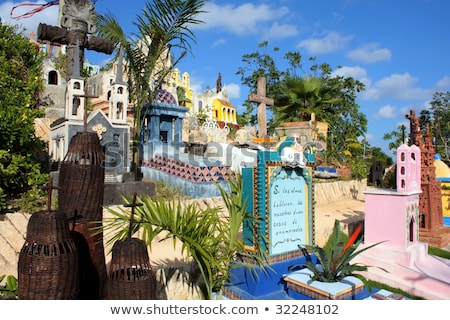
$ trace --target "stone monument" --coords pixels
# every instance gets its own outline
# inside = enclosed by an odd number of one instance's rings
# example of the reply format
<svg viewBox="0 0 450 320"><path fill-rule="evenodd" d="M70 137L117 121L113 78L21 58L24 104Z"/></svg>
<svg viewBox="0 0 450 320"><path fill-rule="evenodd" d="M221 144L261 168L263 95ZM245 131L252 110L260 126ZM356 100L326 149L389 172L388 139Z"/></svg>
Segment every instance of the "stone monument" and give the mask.
<svg viewBox="0 0 450 320"><path fill-rule="evenodd" d="M422 192L420 196L420 214L419 216L420 240L441 248L450 244L450 228L444 226L443 222L442 199L440 183L436 177L436 170L434 163L435 150L432 141L432 135L427 124L425 134L423 134L420 125L420 119L415 116L414 110L411 110L409 115L405 117L410 120L410 144L415 145L420 149L421 155L421 188Z"/></svg>

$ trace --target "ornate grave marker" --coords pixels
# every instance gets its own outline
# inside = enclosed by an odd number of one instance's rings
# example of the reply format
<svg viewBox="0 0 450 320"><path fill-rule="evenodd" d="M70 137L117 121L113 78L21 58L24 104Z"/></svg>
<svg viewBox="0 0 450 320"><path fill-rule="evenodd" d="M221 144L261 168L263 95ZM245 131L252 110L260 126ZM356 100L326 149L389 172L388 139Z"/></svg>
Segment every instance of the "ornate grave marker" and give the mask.
<svg viewBox="0 0 450 320"><path fill-rule="evenodd" d="M432 137L429 126L427 124L425 133L423 133L420 127L420 119L416 117L414 110L411 110L409 115L405 117L410 120L410 145L415 145L420 148L421 156L421 188L422 192L419 198L419 220L420 240L438 247L446 247L450 242L450 228L444 226L443 222L442 199L440 183L436 178L436 170L434 163L435 150L432 141Z"/></svg>
<svg viewBox="0 0 450 320"><path fill-rule="evenodd" d="M314 215L312 175L312 168L308 166L293 166L286 162L282 156L284 148L292 148L295 144L294 139L288 139L278 146L278 151L257 151L257 166L253 168L243 168L242 173L244 181L244 195L247 199L247 211L254 217L244 222L244 240L248 250L252 252L264 250L272 262L283 261L303 255L300 247L305 244L314 244Z"/></svg>

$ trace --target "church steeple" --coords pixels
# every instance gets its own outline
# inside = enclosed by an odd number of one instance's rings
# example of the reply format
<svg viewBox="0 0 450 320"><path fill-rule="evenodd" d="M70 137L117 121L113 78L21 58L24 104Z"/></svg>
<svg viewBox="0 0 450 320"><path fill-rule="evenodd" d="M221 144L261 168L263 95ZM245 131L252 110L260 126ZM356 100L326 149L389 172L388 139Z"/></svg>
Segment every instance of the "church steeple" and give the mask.
<svg viewBox="0 0 450 320"><path fill-rule="evenodd" d="M115 80L113 84L119 84L126 85L126 83L123 79L123 52L121 47L119 50L119 54L117 64L117 71Z"/></svg>
<svg viewBox="0 0 450 320"><path fill-rule="evenodd" d="M85 80L81 77L80 72L81 71L79 59L80 50L79 49L79 41L77 40L74 57L73 74L69 78L67 82L66 103L66 108L65 115L66 119L73 120L83 120L85 114L84 110L85 102Z"/></svg>
<svg viewBox="0 0 450 320"><path fill-rule="evenodd" d="M218 77L216 83L216 93L220 93L222 90L222 81L220 72L219 71Z"/></svg>
<svg viewBox="0 0 450 320"><path fill-rule="evenodd" d="M123 55L122 48L119 48L119 54L117 64L117 68L115 80L112 84L112 92L110 100L109 109L109 117L112 122L117 123L126 123L128 104L128 87L127 83L123 79Z"/></svg>

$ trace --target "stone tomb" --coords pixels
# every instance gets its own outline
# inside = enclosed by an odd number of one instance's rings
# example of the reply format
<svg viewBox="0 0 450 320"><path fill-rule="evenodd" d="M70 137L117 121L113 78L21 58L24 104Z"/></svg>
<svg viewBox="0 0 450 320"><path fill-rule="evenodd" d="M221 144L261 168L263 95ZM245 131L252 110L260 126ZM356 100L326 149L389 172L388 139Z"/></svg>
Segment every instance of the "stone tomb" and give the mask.
<svg viewBox="0 0 450 320"><path fill-rule="evenodd" d="M302 244L314 244L314 208L312 172L312 165L315 157L311 154L304 154L306 165L291 166L290 160L283 156L283 148L293 148L295 141L288 137L284 142L280 143L275 151L257 150L257 166L250 168L242 168L242 177L244 181L244 199L246 199L247 210L249 217L243 224L243 239L248 253L263 253L270 264L270 268L266 270L259 270L257 278L249 273L248 268L232 268L231 283L224 289L224 296L233 299L289 299L283 281L283 275L289 272L289 267L295 265L302 264L306 259L301 250Z"/></svg>

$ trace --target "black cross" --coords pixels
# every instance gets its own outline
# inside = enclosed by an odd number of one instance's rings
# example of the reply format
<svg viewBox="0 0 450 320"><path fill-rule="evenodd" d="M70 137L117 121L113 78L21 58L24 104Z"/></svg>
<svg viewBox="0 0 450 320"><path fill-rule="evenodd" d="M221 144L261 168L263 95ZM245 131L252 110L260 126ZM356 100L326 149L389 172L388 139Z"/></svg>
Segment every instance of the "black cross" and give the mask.
<svg viewBox="0 0 450 320"><path fill-rule="evenodd" d="M132 228L134 220L135 208L135 207L139 206L143 206L143 204L141 203L136 203L137 197L137 193L135 192L133 196L133 199L131 203L123 205L125 206L123 207L131 207L130 226L129 224L128 238L131 238L132 232Z"/></svg>

